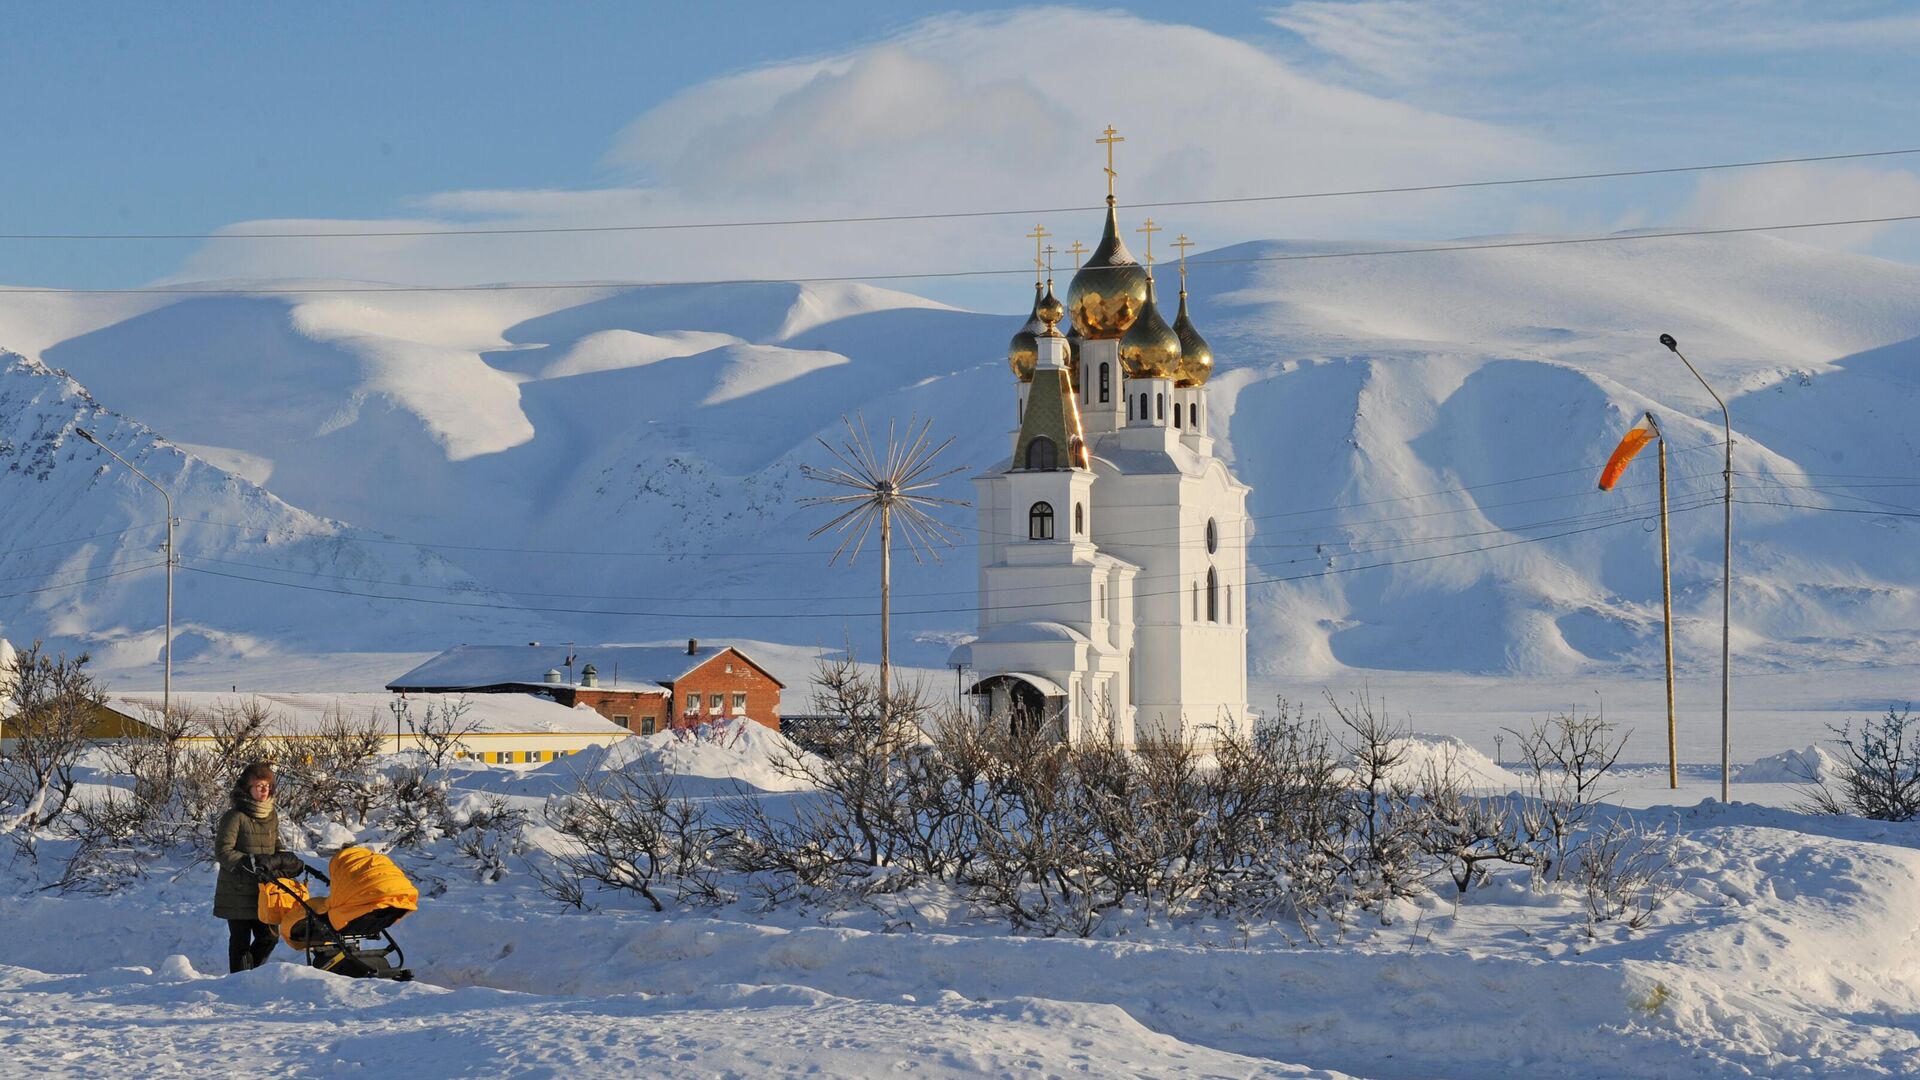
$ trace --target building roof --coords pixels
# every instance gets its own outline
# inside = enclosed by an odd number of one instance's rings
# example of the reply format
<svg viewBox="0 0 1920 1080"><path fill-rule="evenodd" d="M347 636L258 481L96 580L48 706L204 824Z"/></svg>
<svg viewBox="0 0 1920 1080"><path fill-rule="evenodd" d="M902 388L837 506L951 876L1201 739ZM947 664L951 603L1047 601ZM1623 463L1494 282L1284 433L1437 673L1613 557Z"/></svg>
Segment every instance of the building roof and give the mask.
<svg viewBox="0 0 1920 1080"><path fill-rule="evenodd" d="M629 732L590 709L564 706L551 699L531 694L408 694L407 701L414 717L421 718L430 704L449 709L464 701L463 725L471 722L475 734L507 735L518 734L625 735ZM173 707L210 717L257 702L271 710L276 720L272 734L287 736L314 735L341 713L355 722L369 718L390 729L394 722L395 695L384 693L249 693L173 692ZM160 712L163 696L157 692L108 694L107 707L140 722Z"/></svg>
<svg viewBox="0 0 1920 1080"><path fill-rule="evenodd" d="M386 688L395 691L452 691L504 687L543 687L545 674L551 670L567 671L568 648L563 645L461 645L450 649L395 679ZM573 649L572 686L577 688L585 665L595 666L600 689L666 693L666 687L729 649L784 689L784 684L761 664L729 644L698 644L691 651L686 645L622 645L578 646Z"/></svg>

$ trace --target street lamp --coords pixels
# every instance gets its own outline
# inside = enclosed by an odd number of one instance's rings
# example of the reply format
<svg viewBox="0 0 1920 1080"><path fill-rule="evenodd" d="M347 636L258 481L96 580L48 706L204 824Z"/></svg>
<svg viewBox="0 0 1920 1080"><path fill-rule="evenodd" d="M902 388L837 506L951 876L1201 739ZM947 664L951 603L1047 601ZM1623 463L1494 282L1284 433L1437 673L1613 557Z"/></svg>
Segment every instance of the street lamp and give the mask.
<svg viewBox="0 0 1920 1080"><path fill-rule="evenodd" d="M1723 609L1721 799L1723 803L1730 802L1730 629L1732 490L1732 440L1729 414L1725 402L1678 349L1676 338L1663 332L1657 340L1679 358L1713 398L1722 411L1725 440L1725 462L1724 466Z"/></svg>
<svg viewBox="0 0 1920 1080"><path fill-rule="evenodd" d="M166 559L166 601L163 682L163 715L170 716L170 693L173 628L174 518L171 509L171 498L167 490L85 429L76 426L75 432L82 438L104 451L138 477L159 491L165 501L166 515L165 555Z"/></svg>

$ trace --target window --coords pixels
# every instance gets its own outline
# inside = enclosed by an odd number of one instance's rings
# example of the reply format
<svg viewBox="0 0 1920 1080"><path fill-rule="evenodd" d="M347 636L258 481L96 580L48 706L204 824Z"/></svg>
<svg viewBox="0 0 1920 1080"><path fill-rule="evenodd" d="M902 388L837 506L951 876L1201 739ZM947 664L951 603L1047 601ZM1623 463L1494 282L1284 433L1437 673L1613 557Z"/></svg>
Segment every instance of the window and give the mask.
<svg viewBox="0 0 1920 1080"><path fill-rule="evenodd" d="M1200 618L1199 601L1199 585L1196 581L1193 586L1193 620L1197 622Z"/></svg>
<svg viewBox="0 0 1920 1080"><path fill-rule="evenodd" d="M1054 538L1053 509L1049 503L1042 501L1032 505L1029 514L1029 539L1034 540L1050 540Z"/></svg>
<svg viewBox="0 0 1920 1080"><path fill-rule="evenodd" d="M1217 520L1210 518L1206 521L1205 531L1206 547L1209 554L1217 553L1218 541Z"/></svg>
<svg viewBox="0 0 1920 1080"><path fill-rule="evenodd" d="M1179 428L1183 427L1182 418L1182 411L1177 402L1174 409L1174 427Z"/></svg>
<svg viewBox="0 0 1920 1080"><path fill-rule="evenodd" d="M723 694L717 692L709 695L709 715L716 716L722 715L724 708Z"/></svg>
<svg viewBox="0 0 1920 1080"><path fill-rule="evenodd" d="M1139 418L1143 421L1149 419L1149 395L1142 392L1139 396Z"/></svg>
<svg viewBox="0 0 1920 1080"><path fill-rule="evenodd" d="M1109 400L1110 390L1110 365L1103 362L1099 368L1099 401L1106 404Z"/></svg>
<svg viewBox="0 0 1920 1080"><path fill-rule="evenodd" d="M528 751L526 754L526 760L530 763L537 763L544 760L543 752L539 751Z"/></svg>
<svg viewBox="0 0 1920 1080"><path fill-rule="evenodd" d="M744 716L747 711L747 694L743 692L734 692L731 696L731 711L733 715Z"/></svg>
<svg viewBox="0 0 1920 1080"><path fill-rule="evenodd" d="M1034 437L1027 445L1025 467L1030 470L1053 470L1057 464L1057 446L1049 437L1043 435Z"/></svg>
<svg viewBox="0 0 1920 1080"><path fill-rule="evenodd" d="M701 695L697 693L689 693L686 698L685 710L688 715L694 715L698 713L701 707Z"/></svg>
<svg viewBox="0 0 1920 1080"><path fill-rule="evenodd" d="M1085 531L1085 519L1084 504L1076 503L1074 515L1074 531L1075 535L1084 535Z"/></svg>
<svg viewBox="0 0 1920 1080"><path fill-rule="evenodd" d="M1103 582L1098 588L1099 617L1103 618L1107 618L1107 591L1106 586Z"/></svg>
<svg viewBox="0 0 1920 1080"><path fill-rule="evenodd" d="M1207 576L1207 621L1214 622L1219 622L1218 579L1216 570L1210 567Z"/></svg>
<svg viewBox="0 0 1920 1080"><path fill-rule="evenodd" d="M1155 394L1156 402L1156 420L1162 420L1166 419L1165 398L1164 393Z"/></svg>
<svg viewBox="0 0 1920 1080"><path fill-rule="evenodd" d="M1084 401L1086 396L1086 383L1084 377L1084 362L1076 359L1073 376L1072 389L1078 392Z"/></svg>
<svg viewBox="0 0 1920 1080"><path fill-rule="evenodd" d="M651 735L655 733L656 729L656 718L652 716L647 716L642 718L640 732L643 735Z"/></svg>
<svg viewBox="0 0 1920 1080"><path fill-rule="evenodd" d="M1197 416L1198 411L1197 407L1197 403L1190 403L1189 408L1189 427L1197 432L1199 426Z"/></svg>
<svg viewBox="0 0 1920 1080"><path fill-rule="evenodd" d="M614 715L611 721L623 728L631 729L630 716L626 715Z"/></svg>
<svg viewBox="0 0 1920 1080"><path fill-rule="evenodd" d="M1226 621L1231 625L1233 618L1233 597L1231 585L1227 585L1225 590L1226 604Z"/></svg>
<svg viewBox="0 0 1920 1080"><path fill-rule="evenodd" d="M1133 409L1131 397L1127 397L1127 418L1130 422L1133 418Z"/></svg>

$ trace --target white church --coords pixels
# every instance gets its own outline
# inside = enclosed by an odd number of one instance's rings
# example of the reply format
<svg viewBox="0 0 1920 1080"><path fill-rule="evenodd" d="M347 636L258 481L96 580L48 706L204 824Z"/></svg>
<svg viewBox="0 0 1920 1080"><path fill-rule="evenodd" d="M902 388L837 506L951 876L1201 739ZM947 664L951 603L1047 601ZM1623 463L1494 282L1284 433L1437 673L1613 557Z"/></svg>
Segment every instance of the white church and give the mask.
<svg viewBox="0 0 1920 1080"><path fill-rule="evenodd" d="M1224 733L1251 734L1246 669L1247 498L1249 491L1215 454L1207 386L1213 365L1211 350L1188 316L1183 264L1178 314L1170 326L1159 310L1151 267L1152 221L1147 218L1148 266L1138 263L1121 239L1115 203L1109 129L1109 189L1103 238L1071 281L1063 308L1049 280L1037 283L1032 317L1010 343L1009 362L1018 381L1016 427L1008 461L974 478L979 534L979 637L957 649L948 664L972 670L974 700L983 711L1069 741L1104 736L1108 724L1123 747L1171 735L1207 748Z"/></svg>

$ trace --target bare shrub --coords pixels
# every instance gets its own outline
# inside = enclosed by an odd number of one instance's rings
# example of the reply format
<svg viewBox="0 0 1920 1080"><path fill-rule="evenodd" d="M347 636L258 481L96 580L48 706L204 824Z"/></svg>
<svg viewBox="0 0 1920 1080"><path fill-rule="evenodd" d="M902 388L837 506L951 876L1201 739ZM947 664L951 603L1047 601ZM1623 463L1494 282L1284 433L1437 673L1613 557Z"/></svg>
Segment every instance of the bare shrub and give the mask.
<svg viewBox="0 0 1920 1080"><path fill-rule="evenodd" d="M529 863L534 877L549 896L579 908L588 905L588 886L638 893L658 912L665 909L660 893L662 881L674 884L673 900L684 902L705 902L723 898L712 874L714 834L700 805L675 795L670 779L655 770L632 768L597 772L583 778L577 792L549 799L542 811L546 822L570 842L568 846L551 854L550 867Z"/></svg>
<svg viewBox="0 0 1920 1080"><path fill-rule="evenodd" d="M1831 730L1839 741L1844 757L1838 777L1815 777L1816 785L1802 809L1824 814L1851 814L1875 820L1910 821L1920 814L1920 729L1912 725L1910 706L1889 707L1883 716L1864 721L1857 730L1851 722Z"/></svg>
<svg viewBox="0 0 1920 1080"><path fill-rule="evenodd" d="M450 809L444 829L453 839L455 850L474 870L477 881L496 884L510 873L506 858L523 852L522 831L527 822L527 814L503 797L489 794L469 797Z"/></svg>
<svg viewBox="0 0 1920 1080"><path fill-rule="evenodd" d="M356 714L337 704L329 709L312 732L287 740L278 767L282 780L278 798L283 817L290 822L323 821L354 827L365 825L376 805L382 801L388 785L380 767L387 734L373 713Z"/></svg>
<svg viewBox="0 0 1920 1080"><path fill-rule="evenodd" d="M1505 796L1476 796L1469 791L1450 752L1440 762L1428 764L1418 785L1418 797L1425 813L1419 844L1426 855L1439 861L1455 885L1456 896L1464 895L1471 886L1485 881L1493 865L1534 866L1539 858L1527 841L1512 799Z"/></svg>
<svg viewBox="0 0 1920 1080"><path fill-rule="evenodd" d="M19 851L31 856L41 832L60 818L74 794L76 764L88 744L89 728L104 712L105 696L86 668L89 656L48 656L38 641L16 655L11 672L11 713L0 733L5 738L0 756L0 833L11 834Z"/></svg>
<svg viewBox="0 0 1920 1080"><path fill-rule="evenodd" d="M1667 830L1641 828L1624 816L1608 819L1604 825L1589 833L1576 850L1570 880L1580 889L1588 914L1590 936L1596 923L1617 921L1632 929L1641 929L1677 886L1669 872L1672 835Z"/></svg>
<svg viewBox="0 0 1920 1080"><path fill-rule="evenodd" d="M1590 824L1596 802L1610 793L1600 787L1625 745L1626 733L1615 735L1616 728L1600 715L1570 709L1534 726L1524 733L1507 729L1516 737L1529 784L1521 824L1529 844L1537 851L1536 872L1547 880L1559 880L1574 845Z"/></svg>
<svg viewBox="0 0 1920 1080"><path fill-rule="evenodd" d="M1334 738L1353 774L1353 792L1338 804L1345 808L1346 827L1358 836L1348 856L1350 876L1360 899L1367 901L1416 893L1425 875L1420 858L1420 838L1424 822L1407 770L1409 728L1386 717L1384 703L1376 704L1369 695L1359 695L1344 705L1330 693L1327 702L1345 729Z"/></svg>

